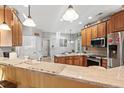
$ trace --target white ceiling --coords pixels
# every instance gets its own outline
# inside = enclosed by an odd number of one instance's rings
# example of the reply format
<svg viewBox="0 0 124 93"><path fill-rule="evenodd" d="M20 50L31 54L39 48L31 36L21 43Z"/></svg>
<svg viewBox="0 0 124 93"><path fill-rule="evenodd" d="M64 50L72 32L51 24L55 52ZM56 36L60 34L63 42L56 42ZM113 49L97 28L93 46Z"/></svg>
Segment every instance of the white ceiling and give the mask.
<svg viewBox="0 0 124 93"><path fill-rule="evenodd" d="M77 12L79 15L79 19L73 22L74 23L65 22L61 22L60 20L61 18L68 6L64 5L32 5L31 8L31 15L35 22L37 26L35 27L38 29L40 29L45 32L59 32L68 33L70 28L71 30L72 28L72 32L75 33L80 32L81 28L86 24L97 20L102 18L113 13L114 12L119 11L121 9L121 5L75 5L74 8ZM22 5L16 5L12 6L11 4L11 7L13 7L19 12L19 16L22 21L24 21L24 18L23 13L27 15L27 11L28 11L27 7L25 7ZM95 16L102 11L103 14L99 16ZM91 16L94 18L90 20L89 21L88 17ZM82 23L80 26L79 22L83 22Z"/></svg>

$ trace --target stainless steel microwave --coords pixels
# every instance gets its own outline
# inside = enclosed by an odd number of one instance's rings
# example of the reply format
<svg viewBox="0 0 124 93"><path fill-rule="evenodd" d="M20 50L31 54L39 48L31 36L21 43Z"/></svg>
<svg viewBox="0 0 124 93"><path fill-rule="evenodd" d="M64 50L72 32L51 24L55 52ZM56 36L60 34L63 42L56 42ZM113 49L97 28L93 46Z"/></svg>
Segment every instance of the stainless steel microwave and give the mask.
<svg viewBox="0 0 124 93"><path fill-rule="evenodd" d="M92 39L91 42L91 46L94 47L99 47L100 48L107 47L107 38L105 37L106 38L102 38Z"/></svg>

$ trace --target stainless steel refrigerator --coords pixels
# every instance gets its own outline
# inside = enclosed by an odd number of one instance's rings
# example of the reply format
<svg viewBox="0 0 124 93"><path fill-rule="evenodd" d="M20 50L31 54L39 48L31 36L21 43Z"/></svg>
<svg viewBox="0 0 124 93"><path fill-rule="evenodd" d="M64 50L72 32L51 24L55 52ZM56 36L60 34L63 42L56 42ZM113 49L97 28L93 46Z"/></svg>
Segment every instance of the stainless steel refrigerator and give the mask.
<svg viewBox="0 0 124 93"><path fill-rule="evenodd" d="M108 68L116 67L121 66L124 64L124 32L118 32L114 33L108 34L107 39L107 50L108 64Z"/></svg>

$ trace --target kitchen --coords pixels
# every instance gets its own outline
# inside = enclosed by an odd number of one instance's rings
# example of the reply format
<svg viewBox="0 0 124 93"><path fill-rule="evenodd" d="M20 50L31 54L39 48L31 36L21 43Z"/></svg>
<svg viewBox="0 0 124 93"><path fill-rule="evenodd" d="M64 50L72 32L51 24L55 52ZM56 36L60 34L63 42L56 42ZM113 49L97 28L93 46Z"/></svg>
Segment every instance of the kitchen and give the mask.
<svg viewBox="0 0 124 93"><path fill-rule="evenodd" d="M123 55L124 47L124 32L123 34L124 26L124 5L44 5L46 6L40 5L0 5L0 29L2 29L0 33L0 76L1 78L0 83L1 87L5 87L40 88L38 87L45 88L74 88L78 87L81 88L85 88L120 87L124 87L123 71L124 71L123 67L124 61ZM2 23L8 25L7 31L2 27ZM90 12L86 11L87 8ZM82 11L86 12L85 15ZM52 13L49 11L53 10ZM28 21L30 23L25 23ZM70 10L72 13L71 15Z"/></svg>

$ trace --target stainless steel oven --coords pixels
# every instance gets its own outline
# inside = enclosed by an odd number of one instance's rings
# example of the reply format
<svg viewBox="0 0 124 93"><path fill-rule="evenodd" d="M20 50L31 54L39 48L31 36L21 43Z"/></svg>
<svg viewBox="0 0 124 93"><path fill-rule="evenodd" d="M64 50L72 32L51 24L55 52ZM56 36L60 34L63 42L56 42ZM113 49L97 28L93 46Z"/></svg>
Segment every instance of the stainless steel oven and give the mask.
<svg viewBox="0 0 124 93"><path fill-rule="evenodd" d="M101 57L89 56L88 55L87 62L87 66L101 66L101 59L102 61Z"/></svg>

